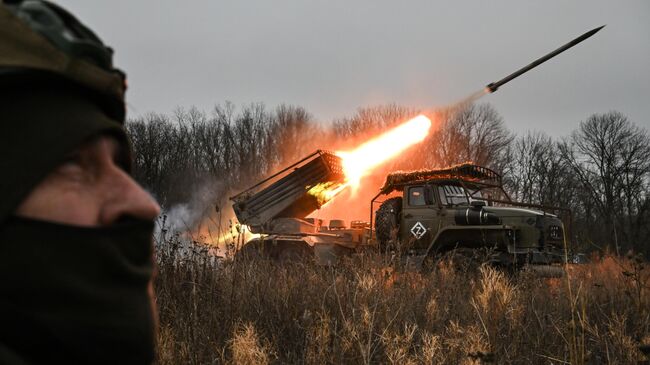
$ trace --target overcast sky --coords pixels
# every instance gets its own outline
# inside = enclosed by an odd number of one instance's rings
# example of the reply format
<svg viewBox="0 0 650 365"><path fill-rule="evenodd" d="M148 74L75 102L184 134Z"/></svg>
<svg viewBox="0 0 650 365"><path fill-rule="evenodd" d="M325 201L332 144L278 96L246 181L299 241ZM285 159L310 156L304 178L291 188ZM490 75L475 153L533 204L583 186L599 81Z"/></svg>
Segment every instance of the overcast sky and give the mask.
<svg viewBox="0 0 650 365"><path fill-rule="evenodd" d="M451 1L447 2L425 1L334 0L322 1L225 1L207 0L115 1L59 0L60 4L75 14L115 50L115 64L127 72L129 79L129 115L135 117L151 111L168 113L178 106L195 106L206 111L228 99L238 105L261 101L271 108L282 103L303 106L321 122L352 115L358 107L393 103L422 109L449 104L512 72L585 32L603 24L608 25L593 37L482 99L492 104L504 118L508 127L520 133L530 129L543 131L555 136L566 135L590 114L618 110L646 129L650 129L650 1Z"/></svg>

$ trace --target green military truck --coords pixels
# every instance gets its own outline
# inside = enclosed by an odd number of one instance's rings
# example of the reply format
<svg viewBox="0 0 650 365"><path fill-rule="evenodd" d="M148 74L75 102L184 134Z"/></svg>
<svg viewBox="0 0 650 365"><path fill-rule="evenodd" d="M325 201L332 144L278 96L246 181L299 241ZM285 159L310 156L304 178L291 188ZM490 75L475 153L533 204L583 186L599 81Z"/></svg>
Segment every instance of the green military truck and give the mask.
<svg viewBox="0 0 650 365"><path fill-rule="evenodd" d="M423 263L450 254L461 254L466 257L478 252L487 252L492 263L509 266L523 264L544 265L562 262L564 257L565 226L559 216L552 213L566 211L560 208L528 205L511 201L503 189L501 176L489 169L471 164L461 164L450 168L390 173L379 193L370 203L370 221L351 221L349 227L342 219L332 219L328 222L306 217L326 203L326 199L314 192L316 186L335 186L344 182L340 158L330 152L319 150L233 197L233 210L240 223L248 226L251 232L261 234L245 244L239 252L243 254L263 255L279 261L285 261L298 257L314 257L320 264L335 264L339 257L378 247L385 252L396 253L419 266Z"/></svg>
<svg viewBox="0 0 650 365"><path fill-rule="evenodd" d="M376 242L383 251L400 251L424 262L426 258L437 258L452 254L468 257L480 250L486 254L489 261L503 266L546 265L564 262L566 241L565 225L560 217L564 217L570 226L570 210L561 208L513 202L503 188L502 177L491 169L467 163L447 168L390 173L379 193L371 202L371 216L376 205L381 203L374 216Z"/></svg>

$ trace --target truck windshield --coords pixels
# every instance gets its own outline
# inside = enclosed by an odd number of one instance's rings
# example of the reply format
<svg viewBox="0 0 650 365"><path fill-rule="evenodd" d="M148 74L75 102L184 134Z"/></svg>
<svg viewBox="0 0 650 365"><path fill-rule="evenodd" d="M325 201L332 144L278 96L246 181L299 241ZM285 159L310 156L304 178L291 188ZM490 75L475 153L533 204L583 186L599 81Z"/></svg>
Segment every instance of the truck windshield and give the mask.
<svg viewBox="0 0 650 365"><path fill-rule="evenodd" d="M468 205L468 198L463 187L455 185L444 185L438 187L442 202L443 205ZM477 200L484 201L488 202L489 198L485 196L483 191L479 189L472 189L468 188L467 193L469 196L469 202Z"/></svg>
<svg viewBox="0 0 650 365"><path fill-rule="evenodd" d="M444 205L468 205L469 203L466 195L462 187L453 185L446 185L438 187L441 199Z"/></svg>

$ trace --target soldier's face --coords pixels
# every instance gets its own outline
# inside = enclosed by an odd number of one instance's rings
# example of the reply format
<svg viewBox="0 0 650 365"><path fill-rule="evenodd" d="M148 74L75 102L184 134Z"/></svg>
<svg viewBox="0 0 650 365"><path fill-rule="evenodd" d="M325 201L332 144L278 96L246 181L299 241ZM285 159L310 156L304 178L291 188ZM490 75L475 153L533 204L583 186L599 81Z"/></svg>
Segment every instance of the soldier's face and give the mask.
<svg viewBox="0 0 650 365"><path fill-rule="evenodd" d="M127 217L152 220L160 213L160 208L153 198L138 185L121 167L121 159L124 154L118 142L112 137L102 136L83 145L64 163L54 170L38 185L33 190L17 209L15 213L20 216L66 224L91 227L96 226L106 226Z"/></svg>

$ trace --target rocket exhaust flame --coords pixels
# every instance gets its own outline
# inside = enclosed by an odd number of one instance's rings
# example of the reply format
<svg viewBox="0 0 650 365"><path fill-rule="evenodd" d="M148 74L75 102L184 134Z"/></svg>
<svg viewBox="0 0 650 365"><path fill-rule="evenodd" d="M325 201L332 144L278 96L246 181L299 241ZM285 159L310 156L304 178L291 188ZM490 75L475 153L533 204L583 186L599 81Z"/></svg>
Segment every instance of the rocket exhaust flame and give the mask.
<svg viewBox="0 0 650 365"><path fill-rule="evenodd" d="M424 140L428 134L432 123L425 115L420 115L362 144L354 150L348 151L338 151L334 154L340 157L346 182L342 183L329 182L306 187L308 194L314 196L317 200L319 207L323 207L335 197L347 188L351 187L353 194L358 189L362 178L370 173L375 168L398 155L410 147Z"/></svg>
<svg viewBox="0 0 650 365"><path fill-rule="evenodd" d="M336 152L337 156L341 157L344 173L346 177L346 185L351 187L353 191L357 190L359 186L361 178L369 174L375 168L385 162L397 156L411 146L416 144L424 140L428 134L432 123L425 115L420 115L384 133L379 136L364 143L352 151L340 151Z"/></svg>
<svg viewBox="0 0 650 365"><path fill-rule="evenodd" d="M328 182L326 183L320 183L316 185L306 188L308 188L307 194L314 196L317 200L319 208L325 205L332 199L346 188L348 184L342 183L344 184L333 182Z"/></svg>

